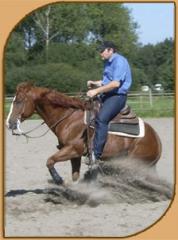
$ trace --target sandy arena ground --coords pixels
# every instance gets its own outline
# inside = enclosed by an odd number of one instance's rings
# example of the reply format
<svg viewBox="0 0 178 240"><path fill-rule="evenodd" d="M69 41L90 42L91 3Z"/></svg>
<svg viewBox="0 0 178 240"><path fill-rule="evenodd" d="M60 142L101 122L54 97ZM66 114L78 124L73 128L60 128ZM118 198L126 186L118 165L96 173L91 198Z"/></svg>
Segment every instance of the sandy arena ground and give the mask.
<svg viewBox="0 0 178 240"><path fill-rule="evenodd" d="M5 194L8 194L5 198L5 237L54 237L82 237L92 236L101 237L117 237L128 236L139 232L150 226L162 216L170 204L172 191L174 180L174 123L173 118L163 118L159 119L146 119L146 121L152 125L158 133L162 141L163 149L161 158L157 165L157 172L161 178L154 177L155 173L150 172L146 181L144 170L140 169L138 174L131 166L125 162L121 162L121 177L114 173L106 177L100 177L96 183L89 184L85 183L72 184L71 179L71 167L69 161L62 163L56 164L56 168L69 184L68 190L51 183L49 173L46 167L46 161L49 156L56 152L57 138L50 132L43 137L38 139L29 139L28 143L25 138L12 136L10 131L6 131L5 152L6 156L5 165ZM37 125L40 121L36 120L30 121L25 122L22 126L23 130L28 130ZM32 133L33 137L42 134L48 127L44 126ZM87 168L83 160L81 171L81 180ZM116 170L119 166L116 163Z"/></svg>

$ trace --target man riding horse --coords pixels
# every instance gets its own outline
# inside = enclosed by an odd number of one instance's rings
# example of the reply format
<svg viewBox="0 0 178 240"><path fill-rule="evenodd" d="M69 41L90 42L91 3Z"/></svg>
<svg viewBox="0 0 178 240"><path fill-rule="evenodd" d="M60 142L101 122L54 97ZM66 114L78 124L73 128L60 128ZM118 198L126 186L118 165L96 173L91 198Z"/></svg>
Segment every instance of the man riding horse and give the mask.
<svg viewBox="0 0 178 240"><path fill-rule="evenodd" d="M99 94L102 102L99 113L96 118L96 134L84 121L87 109L85 102L78 98L70 97L55 90L43 87L38 87L27 82L21 83L17 86L15 95L10 108L6 123L8 128L15 134L17 129L20 135L28 136L20 128L21 122L27 119L36 112L44 121L57 138L58 143L60 147L55 154L48 157L46 164L53 179L56 184L62 184L63 180L59 173L55 170L55 164L59 162L70 160L72 169L72 181L78 180L80 176L80 172L82 156L86 156L89 152L87 142L91 142L94 134L92 161L96 163L101 156L103 161L115 159L125 156L131 160L136 159L140 160L148 166L154 166L159 159L162 151L160 138L152 127L141 119L136 119L128 110L120 111L125 105L127 97L127 93L131 85L132 79L129 65L126 59L116 52L116 48L114 44L110 42L105 42L100 48L101 56L105 61L106 59L102 81L89 81L87 86L97 86L98 88L87 91L88 96L93 97ZM110 132L107 136L108 128L108 122L113 119L109 127ZM95 168L98 172L97 164L93 164Z"/></svg>
<svg viewBox="0 0 178 240"><path fill-rule="evenodd" d="M128 62L126 58L116 52L116 47L114 43L109 41L105 41L99 48L101 58L105 61L104 67L103 76L102 80L96 81L88 81L88 87L90 88L95 86L95 89L91 89L87 92L87 96L91 97L95 97L96 95L100 95L101 105L99 112L96 117L95 122L95 135L93 140L91 157L92 163L98 165L100 159L101 159L104 147L107 139L108 127L109 122L123 109L126 103L128 90L129 90L132 82L131 70Z"/></svg>

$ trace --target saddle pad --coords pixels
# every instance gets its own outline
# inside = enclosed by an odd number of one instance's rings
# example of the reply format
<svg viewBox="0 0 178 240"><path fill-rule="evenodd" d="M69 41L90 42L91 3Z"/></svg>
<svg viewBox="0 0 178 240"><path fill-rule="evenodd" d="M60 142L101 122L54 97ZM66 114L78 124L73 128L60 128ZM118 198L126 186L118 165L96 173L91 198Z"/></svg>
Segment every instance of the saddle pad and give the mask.
<svg viewBox="0 0 178 240"><path fill-rule="evenodd" d="M111 134L121 136L137 138L144 137L145 133L145 126L143 121L140 117L139 119L138 117L139 123L134 125L135 124L115 123L117 124L112 123L109 127L109 132L107 133Z"/></svg>
<svg viewBox="0 0 178 240"><path fill-rule="evenodd" d="M109 124L109 129L108 133L111 134L121 136L129 137L133 138L137 138L144 137L145 133L145 126L143 120L140 118L138 118L138 124L134 124L120 123L113 123ZM84 118L84 122L87 126L87 115L85 110ZM94 123L93 120L90 126L92 128L94 128Z"/></svg>
<svg viewBox="0 0 178 240"><path fill-rule="evenodd" d="M135 124L119 123L110 123L109 127L109 131L112 132L121 132L134 135L138 135L140 131L139 126L139 124Z"/></svg>

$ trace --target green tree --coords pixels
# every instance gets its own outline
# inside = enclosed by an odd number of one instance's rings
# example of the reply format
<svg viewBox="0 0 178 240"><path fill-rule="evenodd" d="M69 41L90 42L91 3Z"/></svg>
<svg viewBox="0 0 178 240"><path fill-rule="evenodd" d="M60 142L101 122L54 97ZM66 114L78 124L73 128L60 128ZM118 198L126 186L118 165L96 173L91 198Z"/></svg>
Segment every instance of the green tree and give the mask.
<svg viewBox="0 0 178 240"><path fill-rule="evenodd" d="M11 67L17 66L17 67L22 65L25 64L25 63L27 59L27 52L24 46L24 39L22 35L16 32L12 32L9 38L8 44L5 50L5 60L6 66ZM7 68L6 69L7 71Z"/></svg>
<svg viewBox="0 0 178 240"><path fill-rule="evenodd" d="M174 81L175 77L174 68L174 57L173 53L174 51L174 47L172 39L164 39L166 40L160 43L155 46L155 55L157 70L156 68L154 79L154 83L158 83L156 82L162 83L164 89L169 90L174 90Z"/></svg>
<svg viewBox="0 0 178 240"><path fill-rule="evenodd" d="M174 76L174 58L173 54L174 50L174 43L172 39L166 39L162 42L158 43L155 45L149 44L144 46L140 46L137 51L137 54L133 62L134 66L135 66L139 69L142 69L145 75L145 77L142 83L143 84L149 85L150 87L154 89L154 85L157 83L161 83L163 86L165 90L173 90L174 88L174 82L173 84Z"/></svg>
<svg viewBox="0 0 178 240"><path fill-rule="evenodd" d="M39 9L30 14L17 25L9 38L6 49L5 55L7 92L12 93L15 89L16 84L25 80L33 80L39 85L58 88L58 83L61 91L72 91L82 89L86 89L86 81L90 79L96 80L101 79L103 62L101 60L99 55L96 50L97 45L104 40L111 40L115 42L120 53L127 57L132 67L133 81L132 90L140 90L141 85L146 84L153 87L155 83L162 83L165 89L173 89L173 83L174 75L173 70L174 66L173 55L173 39L168 39L159 44L142 46L138 43L136 30L138 26L131 17L128 9L121 3L108 3L78 3L80 4L64 3L52 4Z"/></svg>

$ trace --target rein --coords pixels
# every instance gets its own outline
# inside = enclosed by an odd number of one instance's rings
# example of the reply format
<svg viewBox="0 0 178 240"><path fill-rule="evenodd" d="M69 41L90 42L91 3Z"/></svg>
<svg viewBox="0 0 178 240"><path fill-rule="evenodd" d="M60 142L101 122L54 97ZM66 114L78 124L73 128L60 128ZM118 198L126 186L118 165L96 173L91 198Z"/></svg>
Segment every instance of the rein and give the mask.
<svg viewBox="0 0 178 240"><path fill-rule="evenodd" d="M48 127L50 128L48 129L42 134L38 136L33 136L27 135L30 133L42 126L45 122L44 120L41 124L26 132L22 132L21 134L15 133L12 134L14 135L21 136L21 135L25 137L26 137L27 140L31 138L31 139L34 138L40 138L44 136L51 130L57 126L59 124L65 119L67 118L74 113L75 109L72 110L72 111L65 115L60 119L55 122L55 123Z"/></svg>

